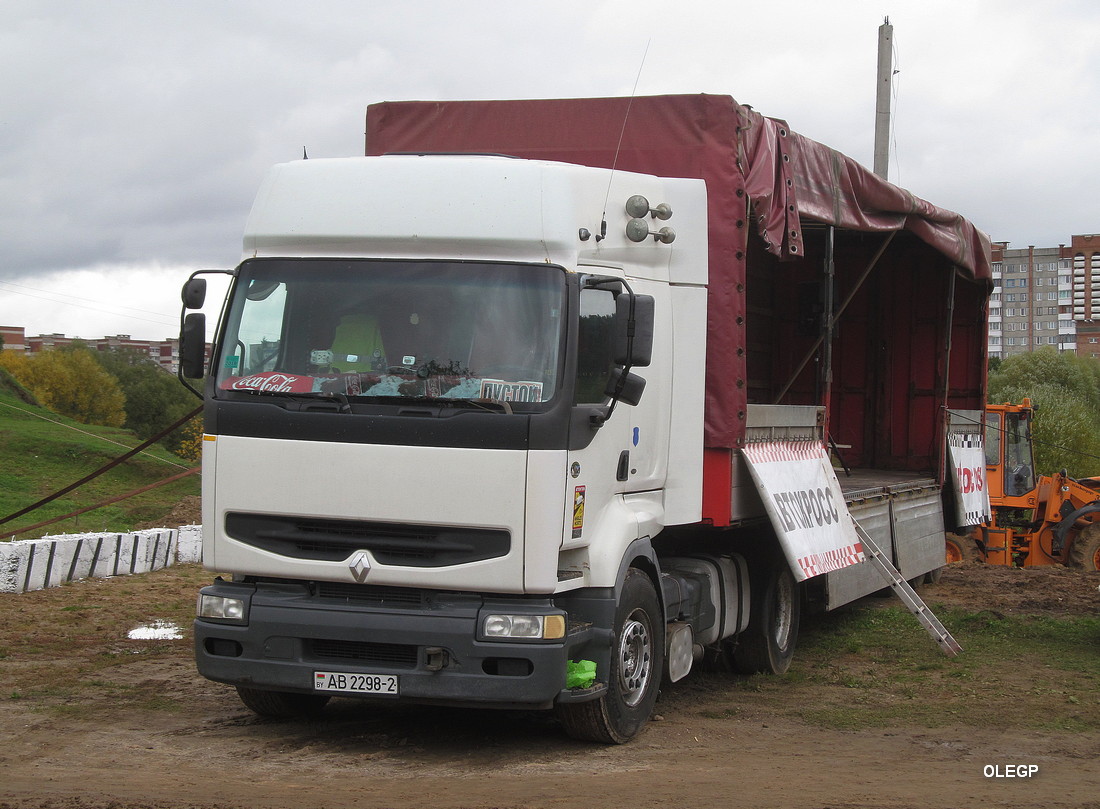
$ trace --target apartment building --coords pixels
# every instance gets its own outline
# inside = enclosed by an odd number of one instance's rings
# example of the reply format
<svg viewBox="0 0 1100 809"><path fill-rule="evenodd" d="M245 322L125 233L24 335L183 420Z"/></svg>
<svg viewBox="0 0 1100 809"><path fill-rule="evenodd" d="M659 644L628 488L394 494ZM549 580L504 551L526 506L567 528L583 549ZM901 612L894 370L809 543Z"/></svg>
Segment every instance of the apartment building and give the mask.
<svg viewBox="0 0 1100 809"><path fill-rule="evenodd" d="M1071 238L1071 246L1065 251L1071 263L1073 278L1073 315L1077 330L1077 354L1083 356L1089 356L1100 359L1100 235L1078 235Z"/></svg>
<svg viewBox="0 0 1100 809"><path fill-rule="evenodd" d="M10 350L23 353L26 349L26 337L24 328L16 326L0 326L0 339L5 350Z"/></svg>
<svg viewBox="0 0 1100 809"><path fill-rule="evenodd" d="M129 335L117 335L85 339L58 333L27 336L23 327L7 326L0 326L0 335L3 339L4 350L14 350L30 355L63 347L79 341L92 350L104 351L113 350L133 350L144 354L167 371L175 375L178 369L178 338L168 338L158 341L133 338ZM206 359L209 360L212 345L206 344Z"/></svg>
<svg viewBox="0 0 1100 809"><path fill-rule="evenodd" d="M1032 351L1045 346L1100 358L1100 235L1077 235L1072 237L1070 245L1010 249L1008 241L993 244L993 273L995 286L990 300L988 342L989 358L1004 358L1013 354Z"/></svg>

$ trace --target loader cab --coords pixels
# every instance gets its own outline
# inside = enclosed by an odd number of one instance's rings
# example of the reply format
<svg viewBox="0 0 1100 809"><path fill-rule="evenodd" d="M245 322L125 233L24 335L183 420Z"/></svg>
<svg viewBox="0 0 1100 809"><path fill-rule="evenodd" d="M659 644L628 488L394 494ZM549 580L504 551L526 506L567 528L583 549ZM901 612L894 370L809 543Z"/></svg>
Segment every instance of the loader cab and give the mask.
<svg viewBox="0 0 1100 809"><path fill-rule="evenodd" d="M986 411L985 450L988 489L991 505L1007 507L1030 508L1035 506L1036 479L1031 430L1033 410L1030 400L1024 399L1022 404L988 405Z"/></svg>

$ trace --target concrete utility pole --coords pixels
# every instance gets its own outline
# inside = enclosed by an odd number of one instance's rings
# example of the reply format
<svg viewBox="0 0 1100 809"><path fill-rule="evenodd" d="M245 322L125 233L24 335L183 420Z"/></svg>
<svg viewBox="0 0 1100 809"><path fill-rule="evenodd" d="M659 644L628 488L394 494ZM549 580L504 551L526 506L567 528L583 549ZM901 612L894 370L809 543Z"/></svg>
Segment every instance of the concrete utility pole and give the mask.
<svg viewBox="0 0 1100 809"><path fill-rule="evenodd" d="M884 179L888 179L889 163L889 144L891 105L892 61L892 38L893 28L887 17L878 30L878 60L874 160L874 173Z"/></svg>

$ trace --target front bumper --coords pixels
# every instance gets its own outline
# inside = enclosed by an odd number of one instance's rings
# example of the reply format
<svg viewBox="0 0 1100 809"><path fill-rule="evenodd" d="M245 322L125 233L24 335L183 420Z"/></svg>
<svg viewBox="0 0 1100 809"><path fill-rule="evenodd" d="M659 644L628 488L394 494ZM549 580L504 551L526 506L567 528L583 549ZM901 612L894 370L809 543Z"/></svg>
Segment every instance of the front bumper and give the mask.
<svg viewBox="0 0 1100 809"><path fill-rule="evenodd" d="M399 678L399 699L454 704L494 705L498 707L548 708L556 701L597 698L605 689L599 686L581 691L564 688L568 660L596 660L598 680L606 681L610 650L609 635L595 628L607 624L566 614L567 637L551 641L479 641L478 628L486 612L534 611L560 614L564 610L547 598L491 597L472 594L299 582L217 583L203 589L204 594L244 599L248 604L246 625L198 618L195 622L195 654L199 672L209 679L238 686L312 694L315 671L333 671L354 674L394 674ZM586 598L574 604L581 612L604 611L603 598Z"/></svg>

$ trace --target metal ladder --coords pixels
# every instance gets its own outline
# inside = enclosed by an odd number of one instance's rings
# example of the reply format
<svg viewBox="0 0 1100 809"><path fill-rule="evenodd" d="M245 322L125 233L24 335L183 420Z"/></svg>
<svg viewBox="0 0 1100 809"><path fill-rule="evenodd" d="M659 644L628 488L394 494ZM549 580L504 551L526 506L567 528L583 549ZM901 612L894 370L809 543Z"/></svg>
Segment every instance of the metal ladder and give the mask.
<svg viewBox="0 0 1100 809"><path fill-rule="evenodd" d="M867 557L878 569L894 591L906 606L917 618L940 647L943 652L949 656L956 656L963 649L888 559L884 557L881 551L864 529L853 519L855 529L863 544L863 548Z"/></svg>

